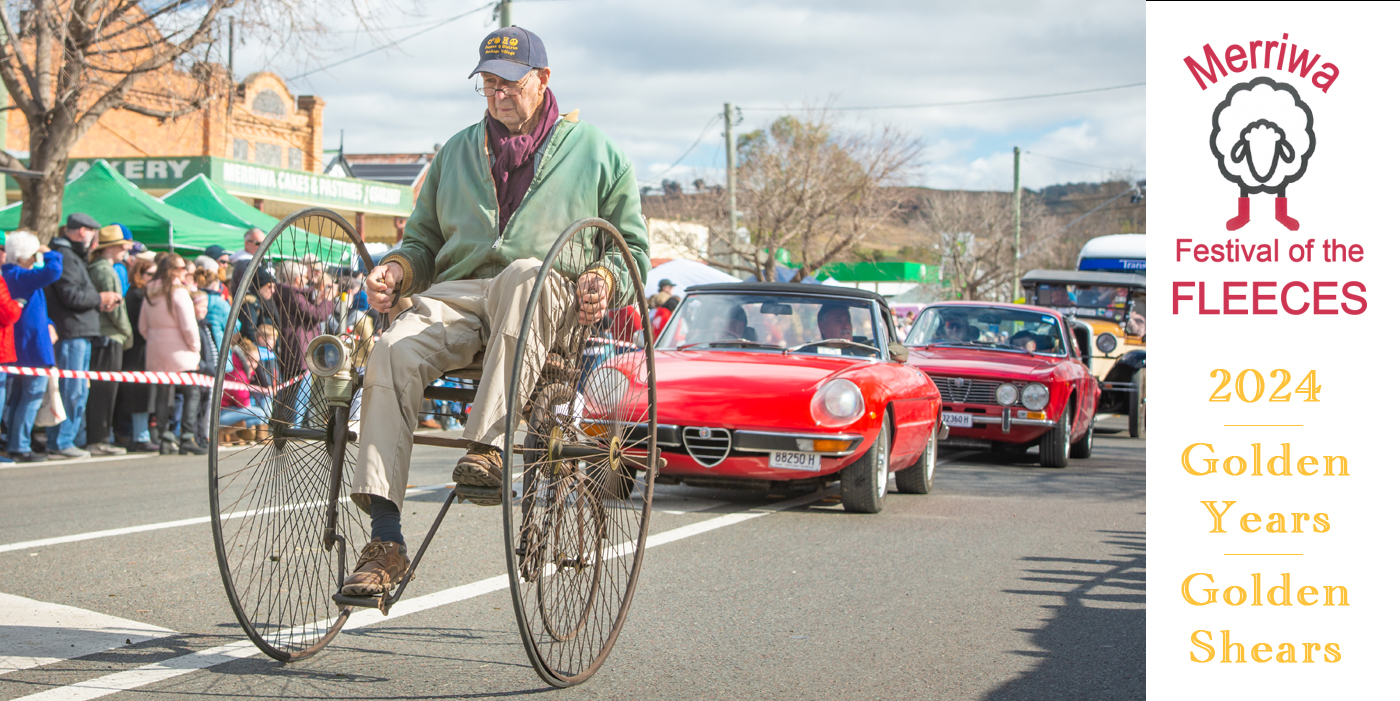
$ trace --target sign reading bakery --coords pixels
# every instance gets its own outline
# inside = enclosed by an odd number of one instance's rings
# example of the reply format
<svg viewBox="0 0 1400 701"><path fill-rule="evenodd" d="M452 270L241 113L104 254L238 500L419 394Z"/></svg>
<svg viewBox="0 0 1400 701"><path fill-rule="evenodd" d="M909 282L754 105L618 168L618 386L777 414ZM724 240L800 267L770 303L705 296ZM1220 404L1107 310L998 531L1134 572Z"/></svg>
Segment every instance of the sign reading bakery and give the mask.
<svg viewBox="0 0 1400 701"><path fill-rule="evenodd" d="M1282 263L1359 262L1365 259L1364 244L1337 235L1320 222L1303 221L1290 212L1290 200L1309 197L1307 177L1314 157L1327 148L1327 125L1318 123L1313 106L1327 97L1340 78L1341 67L1283 32L1278 40L1255 39L1226 45L1221 49L1209 42L1182 60L1179 80L1193 82L1199 89L1199 157L1213 159L1220 175L1219 198L1200 205L1221 211L1218 228L1200 235L1175 237L1176 262L1276 265ZM1367 310L1366 287L1362 281L1342 279L1309 280L1251 275L1249 280L1172 280L1172 314L1210 315L1361 315Z"/></svg>

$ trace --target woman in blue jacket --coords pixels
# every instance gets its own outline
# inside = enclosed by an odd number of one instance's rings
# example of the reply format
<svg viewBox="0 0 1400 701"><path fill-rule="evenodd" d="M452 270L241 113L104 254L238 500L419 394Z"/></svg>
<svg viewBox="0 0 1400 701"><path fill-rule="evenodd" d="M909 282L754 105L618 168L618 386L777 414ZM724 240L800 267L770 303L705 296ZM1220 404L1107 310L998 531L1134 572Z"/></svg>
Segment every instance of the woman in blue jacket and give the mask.
<svg viewBox="0 0 1400 701"><path fill-rule="evenodd" d="M30 232L19 230L8 233L5 240L6 262L0 270L13 298L25 306L14 329L17 366L47 368L54 366L54 353L44 289L62 275L62 255L41 246L37 238ZM45 455L32 452L30 439L36 416L47 387L48 377L11 375L9 389L10 402L5 410L9 420L8 452L13 459L22 462L34 462L47 459ZM42 268L34 265L42 253Z"/></svg>

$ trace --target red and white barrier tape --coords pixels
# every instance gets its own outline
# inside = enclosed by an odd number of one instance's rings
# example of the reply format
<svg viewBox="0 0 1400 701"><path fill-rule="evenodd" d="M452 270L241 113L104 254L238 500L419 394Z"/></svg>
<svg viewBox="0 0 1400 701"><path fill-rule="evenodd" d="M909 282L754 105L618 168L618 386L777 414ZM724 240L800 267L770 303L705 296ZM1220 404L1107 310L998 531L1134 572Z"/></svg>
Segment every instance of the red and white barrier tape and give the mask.
<svg viewBox="0 0 1400 701"><path fill-rule="evenodd" d="M216 379L212 376L187 372L175 373L140 371L81 371L51 368L41 368L10 366L0 366L0 370L10 374L104 381L168 385L192 385L212 388ZM225 379L224 389L253 391L264 394L271 394L298 382L309 374L304 372L297 377L281 383L272 388L248 384Z"/></svg>

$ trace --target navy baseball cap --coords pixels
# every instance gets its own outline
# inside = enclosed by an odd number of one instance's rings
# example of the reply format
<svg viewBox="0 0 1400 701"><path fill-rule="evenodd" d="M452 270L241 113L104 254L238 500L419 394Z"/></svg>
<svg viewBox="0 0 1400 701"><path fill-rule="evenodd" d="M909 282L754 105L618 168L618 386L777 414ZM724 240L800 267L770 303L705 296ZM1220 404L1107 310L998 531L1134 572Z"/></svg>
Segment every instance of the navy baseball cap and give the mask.
<svg viewBox="0 0 1400 701"><path fill-rule="evenodd" d="M483 41L479 49L480 61L469 77L482 72L490 73L512 82L521 80L534 68L548 68L547 56L543 43L536 34L514 25L491 32Z"/></svg>

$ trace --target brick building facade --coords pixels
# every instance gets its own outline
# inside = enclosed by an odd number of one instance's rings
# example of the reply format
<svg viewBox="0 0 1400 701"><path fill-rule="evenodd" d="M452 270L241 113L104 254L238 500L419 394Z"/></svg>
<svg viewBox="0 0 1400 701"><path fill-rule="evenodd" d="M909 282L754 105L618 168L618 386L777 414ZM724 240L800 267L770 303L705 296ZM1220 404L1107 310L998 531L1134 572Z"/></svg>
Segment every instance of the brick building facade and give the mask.
<svg viewBox="0 0 1400 701"><path fill-rule="evenodd" d="M313 95L294 96L280 77L270 72L258 72L244 78L233 91L227 91L204 108L184 116L164 121L130 111L116 110L107 111L69 153L72 158L110 158L167 156L218 156L282 169L321 172L323 99ZM10 110L3 147L13 153L28 151L28 126L22 111ZM172 70L164 79L193 84L194 78Z"/></svg>

